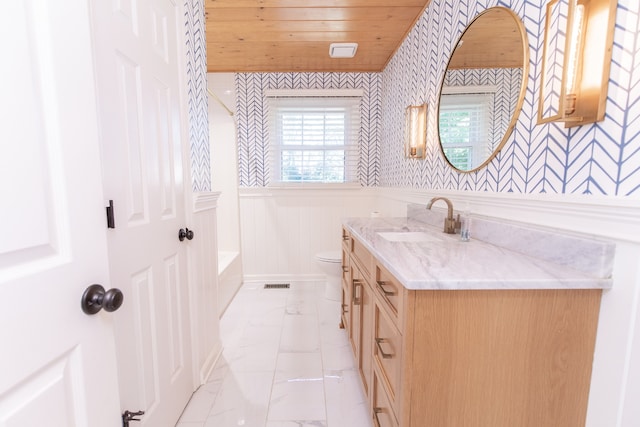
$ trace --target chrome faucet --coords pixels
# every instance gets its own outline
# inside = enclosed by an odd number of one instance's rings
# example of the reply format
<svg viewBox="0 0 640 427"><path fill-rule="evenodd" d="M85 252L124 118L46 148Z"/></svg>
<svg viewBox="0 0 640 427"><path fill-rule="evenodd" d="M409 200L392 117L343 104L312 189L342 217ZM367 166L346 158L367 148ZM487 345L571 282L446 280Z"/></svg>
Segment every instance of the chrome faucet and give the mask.
<svg viewBox="0 0 640 427"><path fill-rule="evenodd" d="M455 234L460 228L459 214L457 218L453 218L453 206L452 202L448 199L444 197L433 197L428 203L426 208L430 210L434 202L438 200L442 200L446 202L447 206L447 216L444 221L444 232L448 234Z"/></svg>

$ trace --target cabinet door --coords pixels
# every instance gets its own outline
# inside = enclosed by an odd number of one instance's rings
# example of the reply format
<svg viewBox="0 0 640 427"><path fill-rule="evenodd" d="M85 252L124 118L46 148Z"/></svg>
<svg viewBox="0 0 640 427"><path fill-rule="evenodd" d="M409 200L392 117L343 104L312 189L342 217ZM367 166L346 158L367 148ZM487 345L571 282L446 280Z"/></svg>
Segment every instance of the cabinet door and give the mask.
<svg viewBox="0 0 640 427"><path fill-rule="evenodd" d="M360 326L360 350L358 362L359 371L363 382L364 389L366 396L369 396L372 371L373 341L373 318L374 302L372 289L367 281L363 281L363 284L360 289L361 317Z"/></svg>
<svg viewBox="0 0 640 427"><path fill-rule="evenodd" d="M351 328L350 341L355 358L359 362L361 350L360 352L362 312L362 298L364 283L363 275L355 263L352 263L350 268L352 280L351 281L351 302L350 306L351 320Z"/></svg>
<svg viewBox="0 0 640 427"><path fill-rule="evenodd" d="M351 314L352 310L351 305L351 284L352 286L351 277L351 269L349 259L349 251L343 243L342 254L342 294L341 307L342 327L344 327L349 337L351 336Z"/></svg>
<svg viewBox="0 0 640 427"><path fill-rule="evenodd" d="M372 356L373 306L373 296L371 287L362 271L356 264L352 264L351 268L353 280L352 283L352 331L351 342L355 358L362 381L365 393L368 397L371 376Z"/></svg>

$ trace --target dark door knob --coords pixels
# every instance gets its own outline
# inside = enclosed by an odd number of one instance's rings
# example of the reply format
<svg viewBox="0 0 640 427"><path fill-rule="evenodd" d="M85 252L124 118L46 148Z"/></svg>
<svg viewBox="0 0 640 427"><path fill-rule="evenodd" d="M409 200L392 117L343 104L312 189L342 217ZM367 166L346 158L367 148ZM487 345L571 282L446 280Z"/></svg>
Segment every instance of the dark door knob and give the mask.
<svg viewBox="0 0 640 427"><path fill-rule="evenodd" d="M115 288L106 291L102 285L97 284L93 284L86 289L82 296L81 302L81 306L84 313L91 315L98 313L102 309L108 312L116 311L122 304L124 299L123 294L119 289Z"/></svg>
<svg viewBox="0 0 640 427"><path fill-rule="evenodd" d="M192 231L187 228L183 229L180 229L179 232L179 239L180 241L184 241L185 237L188 240L192 240L194 236L194 232Z"/></svg>

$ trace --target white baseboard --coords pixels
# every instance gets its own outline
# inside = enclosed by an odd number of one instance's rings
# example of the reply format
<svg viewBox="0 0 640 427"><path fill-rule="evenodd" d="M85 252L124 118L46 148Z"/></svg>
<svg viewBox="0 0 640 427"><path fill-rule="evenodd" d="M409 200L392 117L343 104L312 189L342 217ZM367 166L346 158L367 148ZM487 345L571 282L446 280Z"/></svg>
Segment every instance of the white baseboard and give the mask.
<svg viewBox="0 0 640 427"><path fill-rule="evenodd" d="M325 282L325 276L318 274L296 275L281 274L269 275L258 275L245 275L243 281L245 283L281 283L304 282Z"/></svg>
<svg viewBox="0 0 640 427"><path fill-rule="evenodd" d="M223 347L220 345L210 353L203 364L200 369L199 374L200 385L205 384L208 380L212 373L218 360L219 360L222 355Z"/></svg>

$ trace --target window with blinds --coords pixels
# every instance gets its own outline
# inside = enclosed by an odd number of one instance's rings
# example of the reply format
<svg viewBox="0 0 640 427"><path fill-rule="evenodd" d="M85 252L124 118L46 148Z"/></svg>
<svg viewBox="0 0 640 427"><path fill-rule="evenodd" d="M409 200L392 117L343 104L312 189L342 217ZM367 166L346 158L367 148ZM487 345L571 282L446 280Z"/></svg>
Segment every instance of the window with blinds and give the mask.
<svg viewBox="0 0 640 427"><path fill-rule="evenodd" d="M450 163L455 167L462 170L472 169L476 159L485 159L490 155L492 146L491 133L489 128L493 118L494 93L445 93L444 89L440 100L439 131L443 151Z"/></svg>
<svg viewBox="0 0 640 427"><path fill-rule="evenodd" d="M293 96L289 94L267 94L269 113L271 183L357 183L358 139L360 124L360 96L322 96L318 93L311 96Z"/></svg>

